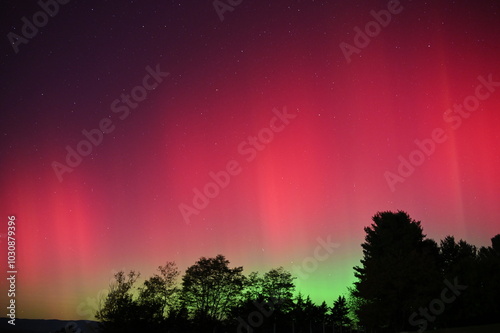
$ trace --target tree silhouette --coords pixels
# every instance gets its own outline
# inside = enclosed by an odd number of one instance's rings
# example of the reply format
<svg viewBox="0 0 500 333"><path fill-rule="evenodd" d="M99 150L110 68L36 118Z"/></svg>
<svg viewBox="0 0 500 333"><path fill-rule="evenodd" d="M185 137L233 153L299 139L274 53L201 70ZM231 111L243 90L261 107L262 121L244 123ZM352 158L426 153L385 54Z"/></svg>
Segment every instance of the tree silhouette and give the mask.
<svg viewBox="0 0 500 333"><path fill-rule="evenodd" d="M289 308L293 298L293 292L295 288L293 280L295 279L290 272L281 267L269 270L271 271L265 273L261 281L262 285L262 294L264 297L265 301L274 303L277 308L285 311Z"/></svg>
<svg viewBox="0 0 500 333"><path fill-rule="evenodd" d="M242 273L243 267L229 268L229 261L222 255L218 255L214 258L208 258L202 257L193 265L188 268L183 276L182 289L182 299L194 317L201 321L218 321L225 319L231 307L237 304L241 297L241 293L244 287L244 277Z"/></svg>
<svg viewBox="0 0 500 333"><path fill-rule="evenodd" d="M245 278L244 288L242 294L242 302L251 302L263 298L262 289L263 288L262 277L259 276L258 272L252 272Z"/></svg>
<svg viewBox="0 0 500 333"><path fill-rule="evenodd" d="M408 318L411 313L420 306L429 302L433 296L439 293L440 277L438 267L438 250L437 245L433 240L425 239L420 223L410 218L406 212L379 212L372 217L374 223L364 229L366 233L365 241L362 245L363 253L362 266L354 267L355 275L358 280L354 285L353 295L359 299L358 307L356 313L362 324L381 330L403 330L408 326Z"/></svg>
<svg viewBox="0 0 500 333"><path fill-rule="evenodd" d="M443 273L449 277L461 274L460 270L463 270L463 265L471 265L476 260L477 256L477 249L474 245L468 244L465 240L460 240L457 244L453 236L448 236L443 240L442 240L439 248L440 252L441 260L443 268Z"/></svg>
<svg viewBox="0 0 500 333"><path fill-rule="evenodd" d="M228 260L222 255L211 258L202 257L185 271L182 281L182 290L176 284L180 274L174 262L168 262L136 289L139 274L134 271L117 273L106 297L96 314L102 325L103 332L172 332L192 333L211 332L275 332L316 333L329 331L340 332L352 331L354 322L365 327L365 332L411 331L416 328L415 323L424 321L426 329L494 323L500 318L500 287L500 235L493 236L490 246L477 248L463 240L456 242L454 236L446 236L439 245L425 236L419 222L412 219L404 211L376 213L373 217L373 223L365 229L366 234L361 265L354 268L357 280L349 291L351 297L338 296L330 310L325 302L315 305L309 296L294 296L294 276L282 267L271 269L261 277L257 271L244 276L242 267L230 268Z"/></svg>
<svg viewBox="0 0 500 333"><path fill-rule="evenodd" d="M478 254L479 268L481 276L481 284L478 297L482 301L481 306L481 312L478 316L478 322L485 323L491 323L498 322L500 315L500 288L499 284L500 278L500 233L491 239L491 246L485 247L481 247Z"/></svg>
<svg viewBox="0 0 500 333"><path fill-rule="evenodd" d="M345 297L343 296L339 296L334 302L333 306L331 310L331 317L334 324L339 326L342 327L350 326L352 321L349 317L349 308Z"/></svg>
<svg viewBox="0 0 500 333"><path fill-rule="evenodd" d="M329 310L325 301L319 306L313 303L308 295L305 299L300 292L294 302L288 315L292 323L292 331L297 333L304 332L315 332L321 329L322 330L327 323L328 312Z"/></svg>
<svg viewBox="0 0 500 333"><path fill-rule="evenodd" d="M267 329L274 330L276 326L285 325L291 325L291 321L287 316L288 312L292 309L293 301L293 292L295 288L293 281L295 279L290 272L281 267L266 272L262 277L256 272L251 272L245 279L245 285L241 299L231 310L231 314L238 325L250 314L257 310L261 312L262 316L261 323L258 324L260 330L265 330Z"/></svg>
<svg viewBox="0 0 500 333"><path fill-rule="evenodd" d="M110 332L133 332L135 328L135 324L141 321L138 317L140 313L137 302L133 298L132 289L140 274L133 271L131 271L126 275L122 270L114 275L115 281L111 283L109 292L101 308L97 311L96 316L97 319L103 322L105 329Z"/></svg>
<svg viewBox="0 0 500 333"><path fill-rule="evenodd" d="M178 289L176 285L179 272L174 262L168 262L163 266L159 266L157 270L158 270L160 274L156 274L145 281L143 285L139 290L138 303L139 309L144 321L157 326L161 324L164 320L165 311L168 315L178 307Z"/></svg>
<svg viewBox="0 0 500 333"><path fill-rule="evenodd" d="M440 242L440 253L443 277L445 280L452 281L457 280L462 285L467 286L467 291L451 303L446 305L446 311L435 320L434 326L442 327L468 325L473 324L478 314L479 304L481 301L478 292L479 284L481 280L478 261L477 248L463 240L456 242L454 236L447 236Z"/></svg>

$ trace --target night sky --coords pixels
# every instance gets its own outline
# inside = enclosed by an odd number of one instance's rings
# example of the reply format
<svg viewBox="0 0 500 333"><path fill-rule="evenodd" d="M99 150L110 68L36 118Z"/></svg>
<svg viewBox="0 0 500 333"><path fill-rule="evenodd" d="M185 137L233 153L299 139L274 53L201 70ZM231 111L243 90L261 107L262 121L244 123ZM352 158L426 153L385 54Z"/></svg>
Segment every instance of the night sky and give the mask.
<svg viewBox="0 0 500 333"><path fill-rule="evenodd" d="M243 266L246 274L282 266L297 275L297 290L329 305L354 282L353 268L362 257L363 229L377 211L402 209L421 222L426 235L438 241L450 234L479 246L490 245L490 238L500 231L500 160L500 2L493 0L469 1L311 1L218 1L184 1L72 1L47 8L53 15L36 14L43 9L34 1L2 1L1 17L0 102L0 191L1 276L6 275L7 246L5 236L9 214L17 217L17 318L90 319L94 301L116 271L136 269L146 278L167 261L175 261L182 272L202 256L226 255L232 266ZM337 244L322 261L313 258L317 247L329 242ZM1 308L7 304L5 278L1 278ZM41 27L29 30L34 19Z"/></svg>

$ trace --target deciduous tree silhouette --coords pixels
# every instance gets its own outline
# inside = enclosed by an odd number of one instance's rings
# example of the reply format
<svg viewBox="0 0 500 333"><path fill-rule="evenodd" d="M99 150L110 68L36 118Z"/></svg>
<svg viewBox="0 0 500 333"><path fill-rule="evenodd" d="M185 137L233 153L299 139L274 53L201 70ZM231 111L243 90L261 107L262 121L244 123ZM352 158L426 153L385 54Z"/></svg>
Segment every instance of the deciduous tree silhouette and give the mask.
<svg viewBox="0 0 500 333"><path fill-rule="evenodd" d="M101 308L97 311L96 316L98 320L102 321L105 327L106 331L113 332L133 332L135 328L135 324L139 322L139 317L138 304L133 298L132 289L140 274L134 271L130 271L127 275L122 270L114 275L115 281L110 286L109 292Z"/></svg>
<svg viewBox="0 0 500 333"><path fill-rule="evenodd" d="M258 272L252 272L246 277L245 281L242 300L244 302L251 302L263 298L263 293L262 295L263 290L262 277L259 276Z"/></svg>
<svg viewBox="0 0 500 333"><path fill-rule="evenodd" d="M237 304L241 297L241 293L244 287L244 277L242 273L243 267L229 268L229 261L222 255L218 255L214 258L208 258L202 257L193 265L188 268L183 276L182 289L182 299L191 313L197 320L204 321L218 321L225 319L231 307Z"/></svg>
<svg viewBox="0 0 500 333"><path fill-rule="evenodd" d="M295 285L293 281L295 279L290 272L281 267L269 270L271 271L265 273L262 279L262 294L264 297L265 301L274 303L276 308L285 312L290 309L291 304L293 300L293 293L295 289Z"/></svg>
<svg viewBox="0 0 500 333"><path fill-rule="evenodd" d="M145 321L155 325L161 324L165 320L165 315L169 315L179 306L178 301L178 294L179 290L176 285L178 276L180 274L174 262L168 262L163 266L158 267L159 274L156 274L145 281L142 287L139 288L138 304L141 314Z"/></svg>

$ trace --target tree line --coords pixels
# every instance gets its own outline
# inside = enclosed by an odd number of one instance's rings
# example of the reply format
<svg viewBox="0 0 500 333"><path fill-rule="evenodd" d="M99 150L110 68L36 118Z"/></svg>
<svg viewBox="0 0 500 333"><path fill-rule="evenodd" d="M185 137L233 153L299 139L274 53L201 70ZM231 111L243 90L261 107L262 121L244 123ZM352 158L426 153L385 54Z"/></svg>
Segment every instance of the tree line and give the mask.
<svg viewBox="0 0 500 333"><path fill-rule="evenodd" d="M499 321L500 303L500 234L493 237L491 246L478 248L463 240L455 241L454 236L447 236L438 244L424 235L421 223L410 218L406 212L393 212L379 212L373 216L371 225L365 228L366 236L362 245L363 255L359 266L354 267L355 284L348 288L347 299L343 294L328 305L325 301L318 305L311 301L310 297L295 293L294 276L282 267L272 269L263 274L252 272L247 275L243 274L243 267L230 267L230 263L222 254L212 258L202 257L182 274L174 262L168 262L142 283L138 283L139 273L134 271L117 273L107 295L96 314L104 332L295 332L400 332L491 323Z"/></svg>
<svg viewBox="0 0 500 333"><path fill-rule="evenodd" d="M396 212L380 212L374 215L370 226L364 228L366 234L365 241L362 245L363 255L360 266L354 267L354 273L357 279L350 291L357 320L363 324L368 332L380 332L423 331L433 329L497 323L500 319L500 233L491 239L491 246L479 248L463 240L456 241L453 236L447 236L439 243L425 236L420 222L412 219L405 211Z"/></svg>
<svg viewBox="0 0 500 333"><path fill-rule="evenodd" d="M345 330L351 322L346 298L340 295L330 309L325 301L320 305L314 304L311 299L300 294L294 296L295 284L293 275L282 267L272 269L261 276L257 271L244 276L242 267L230 267L229 262L222 254L212 258L202 257L185 271L180 286L177 281L181 274L174 262L168 262L163 266L158 267L158 273L144 281L141 286L135 287L140 274L134 271L117 273L107 295L96 314L96 318L101 321L104 332L245 332L310 332L324 326Z"/></svg>

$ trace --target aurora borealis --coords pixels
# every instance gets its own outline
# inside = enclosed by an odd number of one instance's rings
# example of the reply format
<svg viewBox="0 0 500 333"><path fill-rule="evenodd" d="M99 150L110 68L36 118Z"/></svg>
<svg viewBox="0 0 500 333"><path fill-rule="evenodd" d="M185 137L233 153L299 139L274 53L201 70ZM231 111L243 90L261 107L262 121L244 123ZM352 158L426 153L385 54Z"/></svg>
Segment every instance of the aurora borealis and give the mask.
<svg viewBox="0 0 500 333"><path fill-rule="evenodd" d="M43 8L36 2L4 1L0 26L2 34L0 72L1 141L0 254L7 259L5 236L9 215L17 218L18 318L90 319L91 304L116 271L135 269L146 278L167 261L175 261L182 271L202 256L226 255L232 266L243 266L246 274L282 266L294 273L314 256L318 246L329 241L338 245L312 270L296 280L297 290L329 305L354 282L353 267L361 260L364 230L375 212L402 209L421 222L426 235L437 241L450 234L478 246L489 245L490 238L499 233L500 209L500 121L499 1L400 1L398 5L384 1L221 1L225 4L238 2L220 16L212 1L147 1L71 1L58 3L58 11L15 51L7 37L10 31L22 37L24 24ZM420 164L391 187L385 173L397 174L402 159L409 160L412 155ZM385 25L366 32L367 23L377 21L370 11L390 10L397 11ZM347 61L341 45L347 44L357 49ZM5 279L1 279L1 307L6 306ZM436 137L434 147L421 148L417 143ZM363 42L358 31L374 35ZM6 259L1 259L2 275L6 275Z"/></svg>

